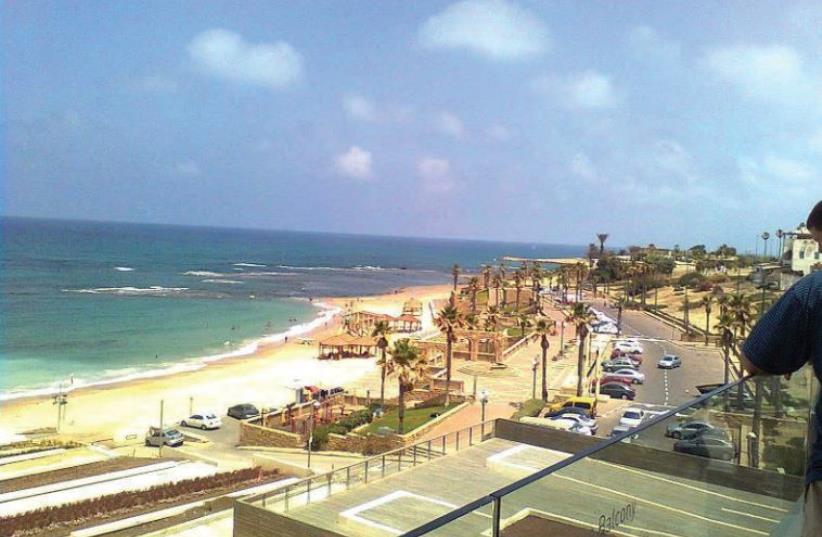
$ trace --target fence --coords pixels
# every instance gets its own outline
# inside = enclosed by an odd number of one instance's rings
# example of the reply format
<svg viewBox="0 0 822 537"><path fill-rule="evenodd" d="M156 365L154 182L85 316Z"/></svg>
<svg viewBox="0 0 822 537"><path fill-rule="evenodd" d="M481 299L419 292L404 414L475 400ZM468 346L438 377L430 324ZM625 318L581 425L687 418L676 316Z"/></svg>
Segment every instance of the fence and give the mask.
<svg viewBox="0 0 822 537"><path fill-rule="evenodd" d="M475 445L494 436L494 420L489 420L470 427L416 443L410 446L390 451L380 455L368 458L352 465L313 476L244 501L279 513L286 513L293 508L326 498L335 493L346 491L360 484L364 485L427 462Z"/></svg>

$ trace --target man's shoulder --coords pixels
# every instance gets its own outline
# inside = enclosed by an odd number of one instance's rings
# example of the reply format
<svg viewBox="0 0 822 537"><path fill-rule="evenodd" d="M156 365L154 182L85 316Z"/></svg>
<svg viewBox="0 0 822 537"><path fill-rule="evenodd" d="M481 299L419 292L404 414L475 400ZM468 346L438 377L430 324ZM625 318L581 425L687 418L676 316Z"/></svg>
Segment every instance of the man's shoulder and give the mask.
<svg viewBox="0 0 822 537"><path fill-rule="evenodd" d="M822 271L816 271L806 276L801 279L788 290L798 297L805 303L811 306L822 307Z"/></svg>

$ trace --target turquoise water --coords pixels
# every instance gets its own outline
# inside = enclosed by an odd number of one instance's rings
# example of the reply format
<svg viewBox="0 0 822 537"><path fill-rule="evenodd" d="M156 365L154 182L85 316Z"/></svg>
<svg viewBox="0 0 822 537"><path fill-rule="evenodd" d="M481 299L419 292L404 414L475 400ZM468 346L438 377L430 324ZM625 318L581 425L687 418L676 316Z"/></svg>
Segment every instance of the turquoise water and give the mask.
<svg viewBox="0 0 822 537"><path fill-rule="evenodd" d="M225 354L249 352L258 338L296 334L323 313L315 297L374 294L405 286L448 282L452 263L473 269L504 255L549 257L581 254L583 247L355 236L328 234L1 218L0 302L0 400L54 390L57 384L73 381L73 387L199 367Z"/></svg>

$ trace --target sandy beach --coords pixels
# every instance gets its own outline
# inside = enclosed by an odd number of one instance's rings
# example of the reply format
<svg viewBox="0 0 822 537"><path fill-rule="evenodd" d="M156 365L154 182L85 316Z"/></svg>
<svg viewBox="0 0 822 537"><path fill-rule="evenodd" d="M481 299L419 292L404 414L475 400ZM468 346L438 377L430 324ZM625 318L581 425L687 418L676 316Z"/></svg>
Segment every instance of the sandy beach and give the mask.
<svg viewBox="0 0 822 537"><path fill-rule="evenodd" d="M143 433L149 425L158 423L160 408L160 401L164 401L164 421L171 424L187 416L190 408L224 414L227 407L239 403L252 403L261 408L279 406L293 399L293 387L305 385L331 386L345 386L356 381L359 386L376 370L375 359L354 359L338 361L321 361L316 358L317 344L306 345L292 339L287 343L262 346L253 354L214 362L199 370L96 387L78 389L69 394L66 417L61 432L89 441ZM450 285L403 288L384 295L322 299L322 302L342 308L353 301L354 308L398 315L404 301L412 296L424 303L423 325L426 329L432 325L427 303L433 300L447 298ZM32 397L4 402L0 407L0 433L17 433L55 426L57 413L50 397ZM327 323L304 336L315 341L341 330L338 315Z"/></svg>

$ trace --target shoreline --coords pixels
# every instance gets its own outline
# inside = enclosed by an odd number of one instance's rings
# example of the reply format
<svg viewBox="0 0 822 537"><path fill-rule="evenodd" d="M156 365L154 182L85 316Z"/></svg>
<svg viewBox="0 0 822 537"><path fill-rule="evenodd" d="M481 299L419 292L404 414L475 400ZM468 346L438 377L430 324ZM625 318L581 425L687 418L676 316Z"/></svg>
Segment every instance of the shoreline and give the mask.
<svg viewBox="0 0 822 537"><path fill-rule="evenodd" d="M225 352L193 357L182 357L175 361L167 362L162 365L156 364L147 364L145 368L136 372L117 374L108 378L102 378L62 389L56 381L44 387L22 389L18 391L0 392L0 405L11 402L34 398L50 398L60 393L69 394L79 390L96 389L132 382L195 372L218 362L250 358L266 349L284 342L287 338L307 335L319 329L321 324L326 324L341 312L340 308L329 303L334 299L320 299L311 303L320 310L313 318L305 322L291 326L282 332L251 338L241 342L238 348Z"/></svg>
<svg viewBox="0 0 822 537"><path fill-rule="evenodd" d="M281 333L256 339L239 349L215 359L203 361L194 369L172 371L162 374L75 387L70 393L63 432L85 437L109 433L105 437L116 437L125 430L142 432L149 424L155 422L160 399L166 402L166 421L170 423L187 415L189 407L213 409L221 414L229 404L249 402L263 406L279 406L293 396L294 385L305 384L344 386L365 376L374 369L375 359L342 360L337 362L321 361L316 358L316 342L306 346L296 341L299 336L317 340L340 330L340 315L346 302L356 301L359 308L398 314L404 301L413 296L425 302L447 296L451 285L441 285L404 287L385 294L317 299L313 302L323 309L313 320ZM0 401L0 433L19 433L44 427L54 427L57 419L51 399L56 390L48 394L35 394ZM253 345L253 351L230 355Z"/></svg>

